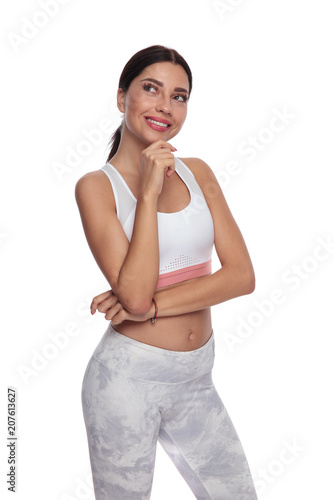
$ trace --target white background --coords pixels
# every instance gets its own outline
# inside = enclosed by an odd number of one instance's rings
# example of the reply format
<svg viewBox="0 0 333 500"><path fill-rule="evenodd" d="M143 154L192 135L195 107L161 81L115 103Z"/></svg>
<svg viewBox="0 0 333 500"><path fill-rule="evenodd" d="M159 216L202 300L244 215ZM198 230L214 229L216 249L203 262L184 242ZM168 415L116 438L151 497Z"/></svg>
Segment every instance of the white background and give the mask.
<svg viewBox="0 0 333 500"><path fill-rule="evenodd" d="M179 157L198 156L214 169L250 252L256 274L255 292L212 308L216 341L215 383L242 440L257 487L259 500L331 499L332 439L331 369L333 236L332 219L332 72L332 20L330 1L278 0L224 0L170 0L166 2L110 1L19 1L2 4L1 179L0 246L1 272L1 498L64 500L93 499L87 442L81 407L81 384L86 364L108 324L100 313L91 318L88 307L93 296L109 288L86 243L74 196L75 182L85 173L102 167L107 159L109 138L121 119L114 102L121 69L134 53L151 44L163 44L178 50L190 64L194 80L187 121L179 135L173 141ZM163 450L158 449L152 499L190 500L194 497ZM7 492L7 386L17 388L17 493ZM109 132L100 132L100 141L90 145L87 136L107 118L113 123ZM245 143L255 138L260 148L244 154ZM69 164L69 152L78 151L75 166ZM285 115L284 121L271 119L278 113ZM267 130L274 123L280 127L279 132ZM54 338L62 339L63 347L56 347ZM228 174L232 160L238 169Z"/></svg>

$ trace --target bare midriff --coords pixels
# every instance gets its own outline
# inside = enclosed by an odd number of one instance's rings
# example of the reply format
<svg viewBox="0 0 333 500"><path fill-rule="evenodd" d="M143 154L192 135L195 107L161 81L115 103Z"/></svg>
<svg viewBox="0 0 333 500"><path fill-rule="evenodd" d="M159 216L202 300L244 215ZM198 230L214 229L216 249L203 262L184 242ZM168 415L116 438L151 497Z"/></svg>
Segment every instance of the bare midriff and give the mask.
<svg viewBox="0 0 333 500"><path fill-rule="evenodd" d="M201 310L176 316L160 317L158 315L154 324L149 320L143 322L125 321L121 324L117 325L112 325L115 330L124 335L135 340L160 348L175 351L189 351L197 349L203 346L209 339L212 333L211 312L210 308L206 308ZM159 290L172 288L179 284L159 288Z"/></svg>

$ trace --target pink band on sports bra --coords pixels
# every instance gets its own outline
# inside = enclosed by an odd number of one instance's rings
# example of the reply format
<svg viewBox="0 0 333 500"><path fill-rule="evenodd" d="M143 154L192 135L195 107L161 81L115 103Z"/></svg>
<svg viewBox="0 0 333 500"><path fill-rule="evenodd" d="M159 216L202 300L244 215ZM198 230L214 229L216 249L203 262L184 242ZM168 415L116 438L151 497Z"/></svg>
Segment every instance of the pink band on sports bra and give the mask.
<svg viewBox="0 0 333 500"><path fill-rule="evenodd" d="M157 289L165 286L183 281L194 278L206 275L211 273L211 259L204 263L199 264L187 267L177 270L159 275L159 279L157 285Z"/></svg>

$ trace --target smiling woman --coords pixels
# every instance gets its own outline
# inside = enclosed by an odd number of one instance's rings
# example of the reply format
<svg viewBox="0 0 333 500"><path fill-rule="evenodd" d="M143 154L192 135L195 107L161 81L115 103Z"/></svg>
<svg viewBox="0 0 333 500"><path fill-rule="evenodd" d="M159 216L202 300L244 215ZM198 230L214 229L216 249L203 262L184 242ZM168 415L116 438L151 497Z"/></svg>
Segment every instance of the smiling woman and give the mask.
<svg viewBox="0 0 333 500"><path fill-rule="evenodd" d="M127 143L129 136L129 132L133 133L138 132L140 140L146 139L146 146L160 138L167 141L173 138L181 129L187 114L187 103L190 90L188 75L182 66L167 61L152 64L143 70L140 75L134 78L128 87L120 83L118 94L118 107L124 114L124 120L121 126L121 139ZM113 157L113 162L118 159L123 145L120 143L116 153ZM151 129L162 134L151 134L146 125Z"/></svg>
<svg viewBox="0 0 333 500"><path fill-rule="evenodd" d="M159 62L168 62L183 69L187 78L185 82L184 88L176 86L173 90L182 94L179 97L187 102L192 89L192 74L190 68L184 58L176 51L162 46L156 45L142 51L137 52L128 62L125 66L120 77L118 86L120 91L127 92L136 77L140 76L140 82L144 91L157 95L159 90L164 87L163 81L153 78L153 74L148 74L146 80L143 74L149 67L154 65ZM114 156L118 149L120 141L124 120L111 138L112 147L107 160L108 161ZM178 96L176 95L176 101Z"/></svg>
<svg viewBox="0 0 333 500"><path fill-rule="evenodd" d="M253 267L244 241L213 172L205 162L196 158L180 158L173 156L176 150L170 142L180 131L186 119L188 103L192 88L192 76L189 66L176 50L157 45L139 51L127 63L121 75L117 95L117 105L124 119L111 139L112 147L106 163L100 169L86 174L77 182L75 194L88 244L111 289L95 297L91 305L91 312L100 311L110 323L92 355L85 372L82 387L82 400L96 500L150 499L157 439L162 444L198 500L257 500L256 494L247 460L239 437L213 384L211 375L214 361L214 340L210 306L253 291L255 283ZM214 273L211 268L211 255L214 244L222 267Z"/></svg>

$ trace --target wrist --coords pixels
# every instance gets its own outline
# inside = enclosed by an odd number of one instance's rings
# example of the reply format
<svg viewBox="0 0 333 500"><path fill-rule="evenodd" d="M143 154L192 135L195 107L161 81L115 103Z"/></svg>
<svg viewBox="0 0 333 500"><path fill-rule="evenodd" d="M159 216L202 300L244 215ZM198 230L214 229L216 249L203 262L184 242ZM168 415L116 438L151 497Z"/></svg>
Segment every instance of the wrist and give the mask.
<svg viewBox="0 0 333 500"><path fill-rule="evenodd" d="M150 308L146 315L147 316L147 320L151 319L150 320L154 317L155 313L155 306L153 300L150 307Z"/></svg>
<svg viewBox="0 0 333 500"><path fill-rule="evenodd" d="M142 205L152 206L153 208L157 208L158 196L157 194L147 190L144 190L139 193L137 202Z"/></svg>
<svg viewBox="0 0 333 500"><path fill-rule="evenodd" d="M158 306L156 301L153 297L152 302L154 306L154 315L152 319L151 317L151 321L153 325L156 321L158 313Z"/></svg>

